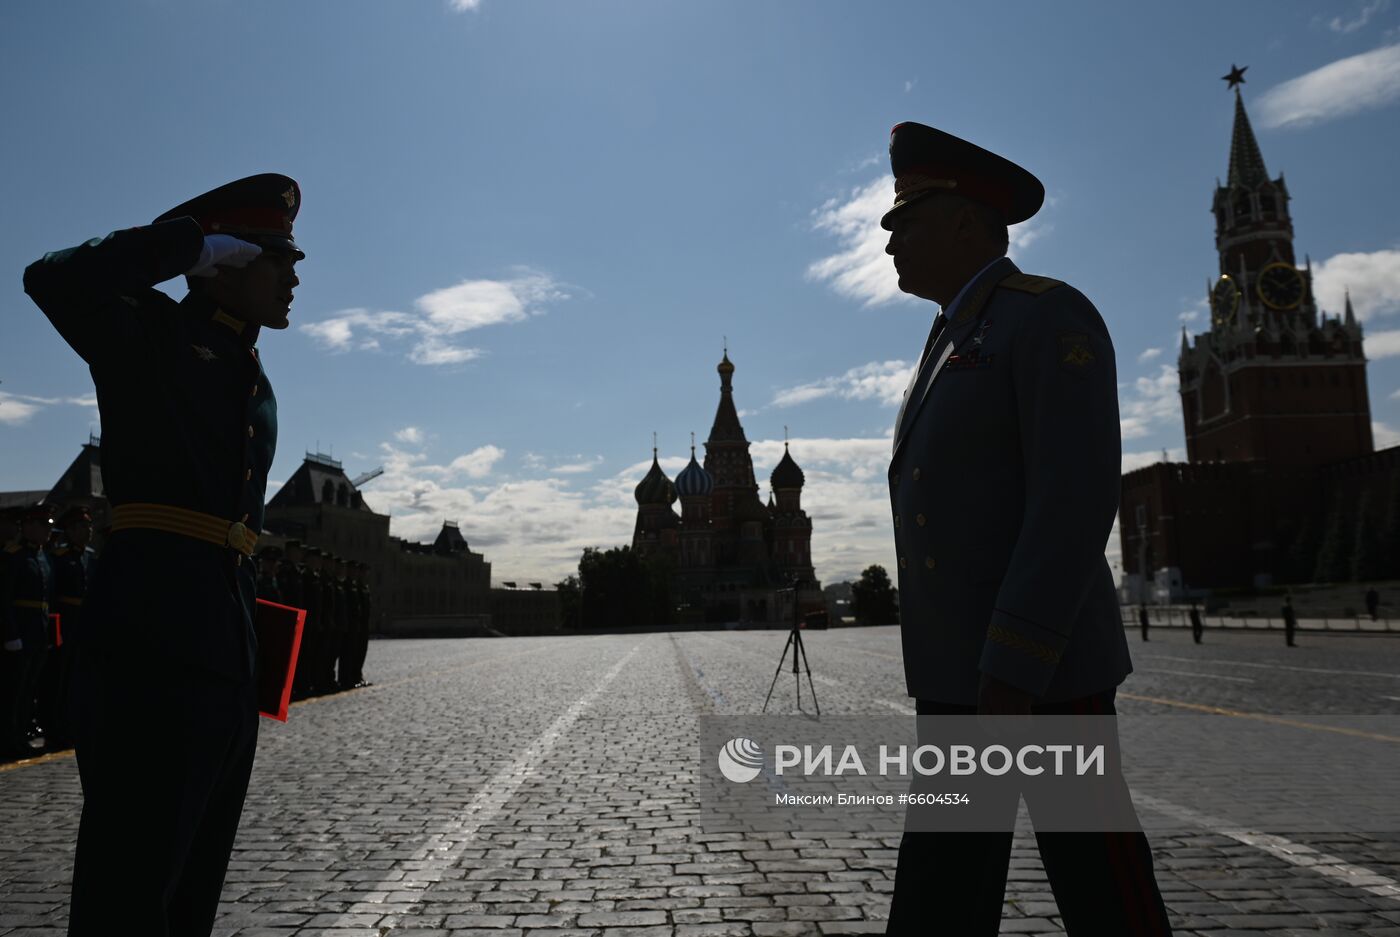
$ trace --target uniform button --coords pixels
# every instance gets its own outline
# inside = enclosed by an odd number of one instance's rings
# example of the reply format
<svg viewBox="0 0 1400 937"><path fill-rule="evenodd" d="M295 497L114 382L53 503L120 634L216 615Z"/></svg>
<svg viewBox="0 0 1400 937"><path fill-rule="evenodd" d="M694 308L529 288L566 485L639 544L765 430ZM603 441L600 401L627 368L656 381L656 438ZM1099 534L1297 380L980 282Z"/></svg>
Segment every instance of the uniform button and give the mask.
<svg viewBox="0 0 1400 937"><path fill-rule="evenodd" d="M913 470L913 479L916 481L920 480L921 476L921 469L917 467Z"/></svg>
<svg viewBox="0 0 1400 937"><path fill-rule="evenodd" d="M916 521L919 526L925 526L927 521L925 516L921 513L916 516Z"/></svg>
<svg viewBox="0 0 1400 937"><path fill-rule="evenodd" d="M934 569L936 564L934 558L930 556L925 558L925 564L928 569Z"/></svg>
<svg viewBox="0 0 1400 937"><path fill-rule="evenodd" d="M894 473L892 480L892 484L898 485L900 478L899 473Z"/></svg>
<svg viewBox="0 0 1400 937"><path fill-rule="evenodd" d="M251 387L251 395L256 396L258 391L258 387L256 384Z"/></svg>
<svg viewBox="0 0 1400 937"><path fill-rule="evenodd" d="M247 428L247 434L249 438L254 438L254 428L251 424Z"/></svg>
<svg viewBox="0 0 1400 937"><path fill-rule="evenodd" d="M900 519L899 515L895 515L893 520L894 522L894 526L897 530L900 526Z"/></svg>
<svg viewBox="0 0 1400 937"><path fill-rule="evenodd" d="M250 481L252 474L251 467L245 471L245 481Z"/></svg>
<svg viewBox="0 0 1400 937"><path fill-rule="evenodd" d="M907 568L907 561L905 557L899 557L899 568L903 569Z"/></svg>

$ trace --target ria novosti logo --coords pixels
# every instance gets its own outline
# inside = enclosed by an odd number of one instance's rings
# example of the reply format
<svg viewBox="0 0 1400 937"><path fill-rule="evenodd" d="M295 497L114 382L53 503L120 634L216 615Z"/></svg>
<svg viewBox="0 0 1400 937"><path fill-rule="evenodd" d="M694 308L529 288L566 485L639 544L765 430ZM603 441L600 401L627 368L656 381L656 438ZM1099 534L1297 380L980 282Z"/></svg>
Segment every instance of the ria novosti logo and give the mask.
<svg viewBox="0 0 1400 937"><path fill-rule="evenodd" d="M722 774L731 782L744 783L751 781L759 775L763 766L763 756L761 747L753 740L741 737L732 739L721 748L718 757L718 763Z"/></svg>

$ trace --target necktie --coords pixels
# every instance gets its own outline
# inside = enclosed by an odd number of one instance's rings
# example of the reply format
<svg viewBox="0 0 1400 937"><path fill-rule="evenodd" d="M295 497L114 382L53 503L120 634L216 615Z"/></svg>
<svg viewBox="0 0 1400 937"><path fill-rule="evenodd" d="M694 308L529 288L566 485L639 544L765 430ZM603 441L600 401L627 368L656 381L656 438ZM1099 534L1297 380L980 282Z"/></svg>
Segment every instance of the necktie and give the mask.
<svg viewBox="0 0 1400 937"><path fill-rule="evenodd" d="M895 439L896 443L902 438L905 429L903 425L905 416L910 404L923 385L929 372L936 362L944 344L941 340L945 338L947 319L941 312L931 329L923 354L907 389L897 418Z"/></svg>

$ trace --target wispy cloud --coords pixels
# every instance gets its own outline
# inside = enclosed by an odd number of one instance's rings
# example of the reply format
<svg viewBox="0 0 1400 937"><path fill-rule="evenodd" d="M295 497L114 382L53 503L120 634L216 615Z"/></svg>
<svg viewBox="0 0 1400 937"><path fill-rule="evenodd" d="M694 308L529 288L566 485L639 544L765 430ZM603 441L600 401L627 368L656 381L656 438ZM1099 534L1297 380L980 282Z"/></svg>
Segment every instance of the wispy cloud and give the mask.
<svg viewBox="0 0 1400 937"><path fill-rule="evenodd" d="M46 407L67 405L96 408L97 404L96 394L91 393L78 395L55 397L47 397L0 392L0 425L17 426L25 424L37 413Z"/></svg>
<svg viewBox="0 0 1400 937"><path fill-rule="evenodd" d="M887 173L872 181L853 189L844 197L831 199L812 212L812 228L836 238L840 248L836 253L811 263L805 273L809 279L825 283L838 294L868 307L911 299L899 290L897 276L885 248L890 235L879 226L880 219L893 203L893 178ZM1009 255L1013 258L1050 229L1038 218L1009 228Z"/></svg>
<svg viewBox="0 0 1400 937"><path fill-rule="evenodd" d="M770 404L779 407L790 407L822 398L835 396L843 399L876 400L885 406L897 406L912 375L912 364L901 360L872 362L848 370L843 374L781 390L776 394Z"/></svg>
<svg viewBox="0 0 1400 937"><path fill-rule="evenodd" d="M1371 51L1339 60L1273 87L1260 96L1256 107L1263 127L1303 127L1325 121L1387 106L1400 98L1400 44L1391 44Z"/></svg>
<svg viewBox="0 0 1400 937"><path fill-rule="evenodd" d="M1162 354L1163 349L1159 347L1153 347L1143 350L1137 357L1138 364L1146 363L1158 357Z"/></svg>
<svg viewBox="0 0 1400 937"><path fill-rule="evenodd" d="M456 12L463 12L474 11L480 8L482 0L448 0L448 5L450 9Z"/></svg>
<svg viewBox="0 0 1400 937"><path fill-rule="evenodd" d="M1161 364L1156 377L1138 377L1131 386L1131 392L1126 395L1120 393L1120 431L1123 440L1143 438L1161 429L1179 423L1181 417L1180 402L1178 392L1179 380L1175 365Z"/></svg>
<svg viewBox="0 0 1400 937"><path fill-rule="evenodd" d="M397 431L394 435L396 440L400 442L414 445L421 444L424 440L424 433L420 428L413 426L409 426Z"/></svg>
<svg viewBox="0 0 1400 937"><path fill-rule="evenodd" d="M1366 357L1371 360L1400 356L1400 330L1375 331L1364 336L1363 347Z"/></svg>
<svg viewBox="0 0 1400 937"><path fill-rule="evenodd" d="M415 312L348 309L321 321L302 325L300 329L326 350L337 353L381 349L381 339L416 339L406 353L412 363L432 366L458 364L476 359L484 353L481 349L458 344L455 337L467 332L493 325L519 322L541 313L547 305L568 299L568 293L547 274L522 268L514 278L502 280L463 280L453 286L435 290L415 299Z"/></svg>
<svg viewBox="0 0 1400 937"><path fill-rule="evenodd" d="M1338 15L1327 22L1327 27L1334 32L1348 34L1363 28L1372 20L1374 16L1388 8L1390 0L1369 0L1349 20Z"/></svg>
<svg viewBox="0 0 1400 937"><path fill-rule="evenodd" d="M1400 444L1400 432L1384 423L1377 421L1372 421L1373 445L1375 449L1389 448Z"/></svg>
<svg viewBox="0 0 1400 937"><path fill-rule="evenodd" d="M1313 266L1314 295L1321 308L1333 314L1343 312L1345 293L1349 289L1356 317L1363 322L1373 318L1400 312L1400 249L1385 249L1367 253L1341 253Z"/></svg>

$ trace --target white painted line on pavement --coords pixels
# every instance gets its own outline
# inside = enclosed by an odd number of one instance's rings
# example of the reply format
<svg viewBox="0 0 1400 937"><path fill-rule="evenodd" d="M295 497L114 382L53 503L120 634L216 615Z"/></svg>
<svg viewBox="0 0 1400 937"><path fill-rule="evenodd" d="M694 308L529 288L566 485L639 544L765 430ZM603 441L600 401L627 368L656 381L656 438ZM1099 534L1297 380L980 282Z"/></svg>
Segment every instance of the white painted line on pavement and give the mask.
<svg viewBox="0 0 1400 937"><path fill-rule="evenodd" d="M1347 863L1336 857L1276 835L1250 831L1234 827L1227 821L1145 794L1135 792L1131 795L1136 804L1253 847L1284 861L1378 896L1400 902L1400 882L1363 867Z"/></svg>
<svg viewBox="0 0 1400 937"><path fill-rule="evenodd" d="M1135 672L1150 673L1159 673L1216 679L1238 682L1250 683L1257 682L1252 678L1231 676L1188 671L1154 668L1144 668Z"/></svg>
<svg viewBox="0 0 1400 937"><path fill-rule="evenodd" d="M878 698L870 698L869 702L887 707L905 715L916 715L916 709L906 703ZM811 678L816 682L831 686L844 688L847 684L842 681L824 675L814 674Z"/></svg>
<svg viewBox="0 0 1400 937"><path fill-rule="evenodd" d="M1334 675L1383 677L1384 678L1400 679L1400 673L1361 671L1304 667L1279 664L1272 664L1220 659L1216 660L1204 661L1199 658L1193 658L1145 653L1140 655L1143 659L1177 661L1182 662L1216 664L1233 667L1248 667Z"/></svg>
<svg viewBox="0 0 1400 937"><path fill-rule="evenodd" d="M453 865L458 857L473 841L478 830L497 816L506 802L526 782L564 734L592 702L606 690L641 647L638 643L611 668L593 688L577 700L538 737L526 747L519 757L496 773L466 807L462 817L432 835L426 844L416 851L413 858L415 862L429 861L449 866Z"/></svg>

